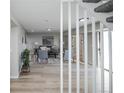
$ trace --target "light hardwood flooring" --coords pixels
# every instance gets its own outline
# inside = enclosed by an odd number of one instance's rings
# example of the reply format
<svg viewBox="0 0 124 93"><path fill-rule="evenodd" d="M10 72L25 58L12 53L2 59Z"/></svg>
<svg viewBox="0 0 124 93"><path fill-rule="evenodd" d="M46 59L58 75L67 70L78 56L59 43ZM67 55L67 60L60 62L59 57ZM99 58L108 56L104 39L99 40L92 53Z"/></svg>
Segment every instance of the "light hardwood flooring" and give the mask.
<svg viewBox="0 0 124 93"><path fill-rule="evenodd" d="M51 63L47 64L31 64L31 72L25 75L20 75L19 79L11 79L11 87L10 89L11 93L60 93L60 68L59 61L58 63L50 64ZM68 93L68 64L66 63L64 63L64 93ZM74 62L72 65L72 93L76 93L76 65ZM81 89L80 90L81 92L79 93L84 93L84 65L81 65L80 76L81 74L80 79L81 77L80 82ZM92 70L90 65L89 67L89 79L88 77L89 83L89 93L92 93ZM99 86L97 86L97 89L98 93L100 93L100 91ZM99 82L98 82L98 85L101 83ZM104 93L109 93L105 90L106 92ZM97 80L99 81L98 78Z"/></svg>

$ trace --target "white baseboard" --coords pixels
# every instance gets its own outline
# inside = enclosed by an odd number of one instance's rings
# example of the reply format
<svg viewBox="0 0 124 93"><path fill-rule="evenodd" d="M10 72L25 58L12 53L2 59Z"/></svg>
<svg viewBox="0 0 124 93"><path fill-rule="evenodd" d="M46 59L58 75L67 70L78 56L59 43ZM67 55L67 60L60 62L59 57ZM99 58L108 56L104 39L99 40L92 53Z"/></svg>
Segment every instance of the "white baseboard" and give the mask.
<svg viewBox="0 0 124 93"><path fill-rule="evenodd" d="M19 78L19 74L18 76L10 76L10 79L18 79Z"/></svg>

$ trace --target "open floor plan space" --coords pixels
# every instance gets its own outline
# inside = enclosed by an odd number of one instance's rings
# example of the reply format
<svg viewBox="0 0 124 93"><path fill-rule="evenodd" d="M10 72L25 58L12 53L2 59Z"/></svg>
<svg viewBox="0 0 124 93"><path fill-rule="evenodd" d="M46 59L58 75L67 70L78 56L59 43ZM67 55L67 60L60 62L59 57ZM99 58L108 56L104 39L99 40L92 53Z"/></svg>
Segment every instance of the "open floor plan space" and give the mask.
<svg viewBox="0 0 124 93"><path fill-rule="evenodd" d="M52 0L11 0L11 15L10 48L10 80L11 90L10 88L11 93L113 93L113 78L112 55L112 42L113 20L113 0Z"/></svg>

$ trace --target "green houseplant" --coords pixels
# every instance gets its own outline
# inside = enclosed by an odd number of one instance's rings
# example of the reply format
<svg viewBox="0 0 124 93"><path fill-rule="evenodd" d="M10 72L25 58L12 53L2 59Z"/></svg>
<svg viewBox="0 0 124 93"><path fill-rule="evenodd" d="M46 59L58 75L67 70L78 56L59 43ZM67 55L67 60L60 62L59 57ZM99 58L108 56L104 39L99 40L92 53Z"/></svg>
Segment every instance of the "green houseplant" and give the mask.
<svg viewBox="0 0 124 93"><path fill-rule="evenodd" d="M29 53L31 52L27 49L26 48L23 52L22 56L23 64L22 68L22 72L30 72L29 59Z"/></svg>

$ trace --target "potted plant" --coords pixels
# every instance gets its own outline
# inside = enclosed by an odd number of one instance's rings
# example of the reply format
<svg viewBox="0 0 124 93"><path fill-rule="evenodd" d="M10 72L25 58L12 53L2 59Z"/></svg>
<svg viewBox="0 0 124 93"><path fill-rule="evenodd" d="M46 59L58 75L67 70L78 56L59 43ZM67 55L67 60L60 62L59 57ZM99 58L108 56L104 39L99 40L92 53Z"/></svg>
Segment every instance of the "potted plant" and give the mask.
<svg viewBox="0 0 124 93"><path fill-rule="evenodd" d="M22 71L24 73L30 72L29 57L29 55L30 51L27 49L26 48L23 52L22 57L23 62Z"/></svg>

